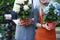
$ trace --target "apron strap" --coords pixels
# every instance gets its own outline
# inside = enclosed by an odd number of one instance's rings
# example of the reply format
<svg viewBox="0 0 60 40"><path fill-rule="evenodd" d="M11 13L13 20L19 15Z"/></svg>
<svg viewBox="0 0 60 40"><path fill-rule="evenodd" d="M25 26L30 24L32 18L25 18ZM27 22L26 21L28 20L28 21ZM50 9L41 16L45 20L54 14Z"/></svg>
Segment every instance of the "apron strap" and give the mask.
<svg viewBox="0 0 60 40"><path fill-rule="evenodd" d="M39 23L43 24L43 18L44 14L41 9L40 11L39 9L38 15L39 19L38 17Z"/></svg>

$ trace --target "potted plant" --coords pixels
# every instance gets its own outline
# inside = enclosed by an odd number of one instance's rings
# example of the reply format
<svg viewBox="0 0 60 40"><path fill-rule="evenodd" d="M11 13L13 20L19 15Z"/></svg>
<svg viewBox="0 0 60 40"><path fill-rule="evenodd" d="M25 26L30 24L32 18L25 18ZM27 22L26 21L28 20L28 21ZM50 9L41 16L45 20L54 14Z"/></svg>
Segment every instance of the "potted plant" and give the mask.
<svg viewBox="0 0 60 40"><path fill-rule="evenodd" d="M25 22L29 20L29 18L28 17L31 10L31 7L29 3L29 0L26 0L22 1L20 4L18 3L15 4L20 5L20 11L18 15L20 16L20 21L22 21L22 23L27 23Z"/></svg>
<svg viewBox="0 0 60 40"><path fill-rule="evenodd" d="M56 23L58 19L57 11L56 13L55 10L56 12L55 8L56 9L53 5L52 3L49 7L48 11L44 20L46 23L47 21L48 26L52 29L54 29L56 25Z"/></svg>

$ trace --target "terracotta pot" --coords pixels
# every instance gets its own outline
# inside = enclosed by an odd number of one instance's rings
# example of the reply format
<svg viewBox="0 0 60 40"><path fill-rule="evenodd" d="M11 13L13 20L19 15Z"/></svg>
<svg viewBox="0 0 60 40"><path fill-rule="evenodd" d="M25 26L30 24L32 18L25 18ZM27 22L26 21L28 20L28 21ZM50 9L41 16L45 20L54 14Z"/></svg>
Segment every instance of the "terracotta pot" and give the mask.
<svg viewBox="0 0 60 40"><path fill-rule="evenodd" d="M26 23L25 24L29 21L29 18L25 18L27 19L22 20L24 19L20 19L21 24L22 23Z"/></svg>
<svg viewBox="0 0 60 40"><path fill-rule="evenodd" d="M56 24L53 22L48 22L48 27L49 25L50 29L55 29Z"/></svg>

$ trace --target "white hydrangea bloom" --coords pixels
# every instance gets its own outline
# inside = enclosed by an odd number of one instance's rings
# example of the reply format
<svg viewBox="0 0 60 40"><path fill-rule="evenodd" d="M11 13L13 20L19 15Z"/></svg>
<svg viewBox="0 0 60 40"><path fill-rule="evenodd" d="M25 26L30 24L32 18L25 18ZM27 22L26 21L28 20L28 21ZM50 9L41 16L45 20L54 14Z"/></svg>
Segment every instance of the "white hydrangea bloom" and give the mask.
<svg viewBox="0 0 60 40"><path fill-rule="evenodd" d="M16 11L14 12L19 13L20 9L20 5L14 4L13 11Z"/></svg>
<svg viewBox="0 0 60 40"><path fill-rule="evenodd" d="M20 10L20 5L18 5L18 4L22 4L23 3L24 4L24 0L15 0L15 2L14 2L13 11L15 11L16 12L19 13ZM19 3L17 4L17 3Z"/></svg>
<svg viewBox="0 0 60 40"><path fill-rule="evenodd" d="M29 0L28 5L32 4L32 0Z"/></svg>
<svg viewBox="0 0 60 40"><path fill-rule="evenodd" d="M23 8L26 12L29 8L28 5L24 5Z"/></svg>
<svg viewBox="0 0 60 40"><path fill-rule="evenodd" d="M15 3L24 4L24 0L15 0Z"/></svg>
<svg viewBox="0 0 60 40"><path fill-rule="evenodd" d="M24 1L22 1L24 0L20 1L20 4L24 4Z"/></svg>
<svg viewBox="0 0 60 40"><path fill-rule="evenodd" d="M23 0L26 1L28 0Z"/></svg>
<svg viewBox="0 0 60 40"><path fill-rule="evenodd" d="M13 8L13 11L17 12L18 14L20 10L20 5L16 4L19 3L19 4L23 3L24 0L15 0Z"/></svg>

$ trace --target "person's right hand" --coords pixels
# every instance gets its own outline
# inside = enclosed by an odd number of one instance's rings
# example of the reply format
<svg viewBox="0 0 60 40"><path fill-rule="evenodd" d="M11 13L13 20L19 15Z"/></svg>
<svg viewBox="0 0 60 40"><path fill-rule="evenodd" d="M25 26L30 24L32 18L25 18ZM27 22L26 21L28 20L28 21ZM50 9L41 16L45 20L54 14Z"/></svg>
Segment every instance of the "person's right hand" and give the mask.
<svg viewBox="0 0 60 40"><path fill-rule="evenodd" d="M27 26L34 23L33 22L31 19L26 20L24 21L25 20L20 20L20 25L24 25Z"/></svg>
<svg viewBox="0 0 60 40"><path fill-rule="evenodd" d="M27 20L25 25L27 26L33 24L33 20L29 19L30 20Z"/></svg>
<svg viewBox="0 0 60 40"><path fill-rule="evenodd" d="M25 22L22 20L20 20L19 24L21 25L25 25Z"/></svg>
<svg viewBox="0 0 60 40"><path fill-rule="evenodd" d="M42 27L48 30L51 30L49 26L47 24L46 22L46 24L42 24Z"/></svg>

